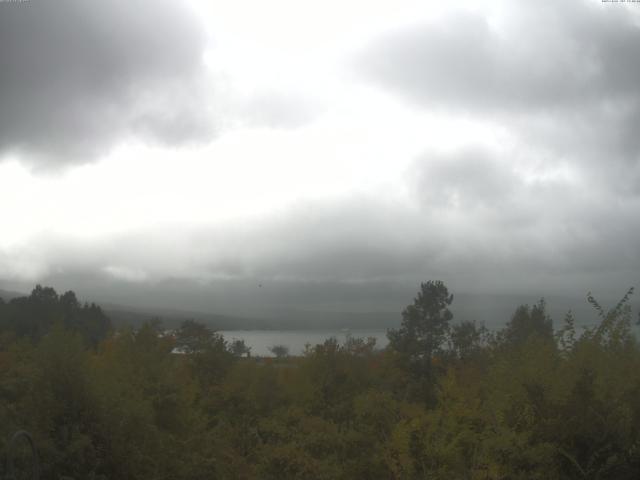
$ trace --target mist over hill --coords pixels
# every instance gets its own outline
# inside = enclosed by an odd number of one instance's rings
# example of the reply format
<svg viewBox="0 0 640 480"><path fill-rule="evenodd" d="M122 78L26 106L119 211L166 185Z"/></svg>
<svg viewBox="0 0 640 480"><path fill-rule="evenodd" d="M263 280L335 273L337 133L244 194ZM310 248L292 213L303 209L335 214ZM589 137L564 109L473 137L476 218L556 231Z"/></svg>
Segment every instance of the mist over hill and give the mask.
<svg viewBox="0 0 640 480"><path fill-rule="evenodd" d="M0 296L3 300L7 301L13 298L24 296L26 294L18 292L0 289Z"/></svg>
<svg viewBox="0 0 640 480"><path fill-rule="evenodd" d="M244 302L239 292L232 292L226 302L221 300L220 293L197 287L190 291L172 290L160 286L156 292L151 288L142 289L138 297L129 294L120 296L111 289L100 291L82 286L69 288L88 300L99 304L115 324L138 326L151 319L160 319L167 328L176 328L184 319L193 319L206 324L218 330L269 330L378 329L395 328L400 321L402 309L413 300L415 292L407 288L401 293L391 287L386 295L379 294L375 299L368 300L361 291L349 291L350 298L331 298L325 293L317 296L324 301L313 303L308 295L301 289L300 299L280 294L275 298L283 303L278 304L260 289L262 299L250 292ZM546 299L548 311L558 329L569 309L573 313L579 326L592 325L598 321L597 314L587 301L586 296L540 295L492 293L454 293L454 299L451 307L454 317L454 322L475 321L491 329L501 329L512 316L517 306L525 304L533 305L542 297ZM595 296L606 307L613 307L625 292L620 292L620 296ZM0 297L6 300L26 295L15 291L4 289L0 291ZM632 296L630 304L634 310L638 310L639 300Z"/></svg>

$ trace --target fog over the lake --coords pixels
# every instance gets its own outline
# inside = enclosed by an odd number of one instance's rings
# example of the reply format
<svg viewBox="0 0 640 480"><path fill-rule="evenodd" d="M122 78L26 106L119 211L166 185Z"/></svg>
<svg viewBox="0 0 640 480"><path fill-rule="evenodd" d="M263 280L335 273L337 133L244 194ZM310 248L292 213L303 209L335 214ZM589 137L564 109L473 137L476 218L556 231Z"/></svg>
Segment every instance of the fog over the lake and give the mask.
<svg viewBox="0 0 640 480"><path fill-rule="evenodd" d="M640 279L640 4L577 0L554 2L385 0L338 2L184 0L29 1L0 3L0 289L26 291L36 283L77 291L80 296L111 304L265 316L284 309L357 312L395 312L410 302L421 280L442 279L452 292L464 295L512 295L535 301L540 297L584 298L587 291L608 299L620 297Z"/></svg>

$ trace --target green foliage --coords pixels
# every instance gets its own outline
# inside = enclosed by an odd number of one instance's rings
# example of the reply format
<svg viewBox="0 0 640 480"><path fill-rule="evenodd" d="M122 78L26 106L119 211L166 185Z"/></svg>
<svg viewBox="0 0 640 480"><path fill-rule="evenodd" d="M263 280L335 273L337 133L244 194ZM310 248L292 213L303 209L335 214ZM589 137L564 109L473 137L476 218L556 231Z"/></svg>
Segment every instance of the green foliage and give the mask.
<svg viewBox="0 0 640 480"><path fill-rule="evenodd" d="M175 339L175 346L183 353L187 354L202 353L208 350L217 348L223 339L204 324L193 320L185 320L176 331L174 335Z"/></svg>
<svg viewBox="0 0 640 480"><path fill-rule="evenodd" d="M579 332L570 312L554 337L544 303L518 309L502 331L492 333L470 321L451 325L451 296L440 282L428 282L404 313L401 328L389 334L393 341L388 349L376 349L375 340L349 337L342 344L334 338L308 348L302 357L291 356L277 360L246 357L245 344L230 342L198 322L187 321L173 335L151 320L138 329L111 331L96 344L80 324L89 315L70 292L59 297L52 289L38 287L30 297L2 304L0 340L0 451L4 450L10 434L23 427L33 433L42 458L43 478L60 479L376 479L636 479L640 474L640 348L631 331L631 311L628 305L631 290L612 310L605 310L590 294L588 300L600 314L600 324Z"/></svg>
<svg viewBox="0 0 640 480"><path fill-rule="evenodd" d="M289 349L286 345L282 345L278 344L279 345L274 345L270 347L269 346L269 351L278 358L284 358L288 356L289 354Z"/></svg>
<svg viewBox="0 0 640 480"><path fill-rule="evenodd" d="M237 357L241 357L245 356L250 357L251 347L247 346L244 340L240 339L233 339L231 343L230 343L228 347L231 354Z"/></svg>
<svg viewBox="0 0 640 480"><path fill-rule="evenodd" d="M421 284L421 288L413 303L402 312L402 323L400 329L388 331L388 335L391 346L396 351L405 353L416 360L424 358L434 354L440 349L446 337L452 315L448 308L454 298L449 293L447 288L441 281L430 281Z"/></svg>
<svg viewBox="0 0 640 480"><path fill-rule="evenodd" d="M398 359L411 374L421 382L418 395L432 396L433 392L427 392L435 377L433 357L437 354L441 353L449 332L449 324L453 316L449 308L454 296L449 294L447 287L440 281L429 281L421 284L421 288L413 303L402 312L402 322L400 328L396 330L389 330L387 334L390 348L399 354Z"/></svg>
<svg viewBox="0 0 640 480"><path fill-rule="evenodd" d="M465 321L458 324L453 325L450 330L450 336L451 350L458 359L463 360L469 360L479 355L487 344L489 339L489 331L483 326L478 326L474 321Z"/></svg>
<svg viewBox="0 0 640 480"><path fill-rule="evenodd" d="M524 345L531 336L536 336L540 338L551 340L553 337L553 330L552 321L546 312L546 302L542 299L530 309L529 305L523 305L518 307L507 325L504 334L505 341L508 345L518 347Z"/></svg>
<svg viewBox="0 0 640 480"><path fill-rule="evenodd" d="M60 324L68 330L78 333L88 345L95 347L101 341L106 338L112 328L111 323L100 307L92 303L81 305L74 292L69 291L59 296L53 288L37 285L28 297L15 298L6 303L0 302L0 329L5 333L9 332L18 337L27 337L33 340L38 340L51 330L55 324Z"/></svg>

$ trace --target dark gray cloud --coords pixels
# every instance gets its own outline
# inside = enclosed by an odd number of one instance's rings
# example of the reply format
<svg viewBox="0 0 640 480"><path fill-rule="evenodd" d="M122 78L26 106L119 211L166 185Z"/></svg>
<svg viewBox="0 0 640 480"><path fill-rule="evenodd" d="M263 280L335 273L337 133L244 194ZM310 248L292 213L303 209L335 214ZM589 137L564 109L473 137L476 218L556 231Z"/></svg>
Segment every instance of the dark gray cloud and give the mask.
<svg viewBox="0 0 640 480"><path fill-rule="evenodd" d="M640 142L636 129L640 115L640 51L635 47L640 41L640 29L637 10L583 0L572 0L567 2L550 2L508 3L500 21L480 13L452 15L436 23L425 24L387 34L369 46L358 59L358 68L369 79L401 95L412 104L424 108L458 114L471 114L480 120L505 127L518 137L522 147L553 163L562 160L578 165L595 184L637 195L640 176Z"/></svg>
<svg viewBox="0 0 640 480"><path fill-rule="evenodd" d="M370 46L361 59L360 66L382 84L401 90L414 101L466 110L511 111L531 110L543 112L578 106L582 108L605 102L625 101L638 96L637 78L640 73L640 53L634 46L640 39L640 31L635 17L629 10L609 8L584 0L573 0L561 3L545 1L529 5L511 6L508 26L494 27L481 13L452 15L436 23L422 25L388 34Z"/></svg>
<svg viewBox="0 0 640 480"><path fill-rule="evenodd" d="M513 6L506 24L498 28L481 15L457 15L442 22L393 33L373 44L360 60L360 66L370 78L422 108L439 109L458 114L467 114L507 129L517 138L517 148L498 154L472 148L446 156L428 154L416 161L411 180L417 201L426 209L442 211L456 227L452 240L461 244L451 266L468 273L468 278L477 278L477 270L484 271L492 283L518 283L522 289L563 283L589 289L608 284L622 291L624 283L635 284L640 263L640 251L635 240L640 236L640 145L635 127L640 117L640 52L632 46L640 41L638 18L631 10L577 0L560 4L547 2ZM565 169L565 175L543 175ZM523 175L525 169L541 175Z"/></svg>
<svg viewBox="0 0 640 480"><path fill-rule="evenodd" d="M414 162L410 184L415 198L425 212L435 213L441 221L432 223L432 227L444 232L447 243L454 254L441 263L478 280L483 276L500 289L538 288L542 285L563 290L572 284L587 289L608 283L622 289L625 283L634 284L638 281L636 272L640 266L640 248L635 240L640 234L640 199L628 195L613 188L591 188L591 179L583 177L527 177L518 171L519 163L511 158L510 152L492 152L477 146L447 155L427 154Z"/></svg>
<svg viewBox="0 0 640 480"><path fill-rule="evenodd" d="M115 142L131 135L171 143L204 138L211 134L211 118L202 97L205 92L202 55L206 39L202 28L194 14L183 3L167 0L143 0L132 2L109 0L90 2L79 0L32 0L23 3L3 2L0 6L0 153L12 152L42 165L90 161L98 154L102 154Z"/></svg>
<svg viewBox="0 0 640 480"><path fill-rule="evenodd" d="M490 153L479 147L474 148L469 147L448 155L436 154L426 154L415 162L413 167L408 173L408 178L421 202L427 204L432 208L452 208L463 207L467 209L496 209L511 201L516 201L515 196L522 191L522 182L509 163L505 164L492 157Z"/></svg>

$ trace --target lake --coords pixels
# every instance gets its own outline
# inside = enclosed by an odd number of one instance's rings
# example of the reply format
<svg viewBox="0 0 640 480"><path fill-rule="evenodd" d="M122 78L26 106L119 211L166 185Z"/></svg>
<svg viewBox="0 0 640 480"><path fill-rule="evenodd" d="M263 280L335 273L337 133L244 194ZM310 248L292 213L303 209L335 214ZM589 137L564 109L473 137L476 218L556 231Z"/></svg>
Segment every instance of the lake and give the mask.
<svg viewBox="0 0 640 480"><path fill-rule="evenodd" d="M356 338L375 337L377 348L384 348L388 342L385 329L353 330L234 330L224 330L217 332L224 335L226 340L240 339L244 340L246 345L251 347L251 356L273 356L268 348L275 345L284 345L288 347L290 355L301 355L307 343L314 345L322 343L330 337L334 337L343 344L348 334Z"/></svg>

